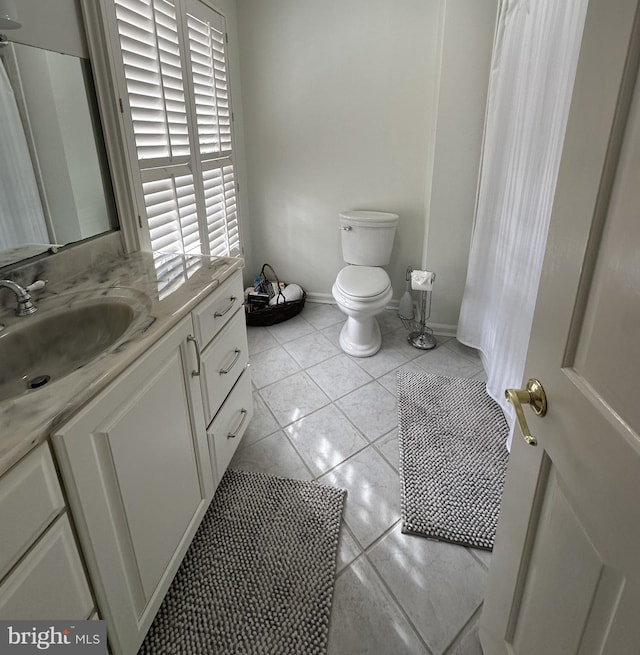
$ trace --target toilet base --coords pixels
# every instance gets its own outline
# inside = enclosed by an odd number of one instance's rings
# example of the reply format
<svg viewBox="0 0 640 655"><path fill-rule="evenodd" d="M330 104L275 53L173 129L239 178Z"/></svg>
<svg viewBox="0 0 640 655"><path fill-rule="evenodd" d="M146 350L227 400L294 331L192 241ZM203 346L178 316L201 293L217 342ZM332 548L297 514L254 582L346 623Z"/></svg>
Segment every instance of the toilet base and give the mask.
<svg viewBox="0 0 640 655"><path fill-rule="evenodd" d="M340 333L339 342L342 349L345 353L355 357L368 357L377 353L381 346L382 342L382 338L380 328L377 321L374 316L356 317L349 315Z"/></svg>

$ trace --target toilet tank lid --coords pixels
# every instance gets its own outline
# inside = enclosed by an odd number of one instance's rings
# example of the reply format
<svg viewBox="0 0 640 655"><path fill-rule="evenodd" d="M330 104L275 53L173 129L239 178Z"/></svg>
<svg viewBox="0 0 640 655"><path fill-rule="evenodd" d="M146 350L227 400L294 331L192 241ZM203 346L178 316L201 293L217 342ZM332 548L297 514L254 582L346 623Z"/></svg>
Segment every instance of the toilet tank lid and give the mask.
<svg viewBox="0 0 640 655"><path fill-rule="evenodd" d="M396 225L399 219L399 215L394 213L368 210L355 210L351 211L344 211L339 214L341 221L347 221L352 224L361 225L374 224L380 227L388 226L391 227Z"/></svg>

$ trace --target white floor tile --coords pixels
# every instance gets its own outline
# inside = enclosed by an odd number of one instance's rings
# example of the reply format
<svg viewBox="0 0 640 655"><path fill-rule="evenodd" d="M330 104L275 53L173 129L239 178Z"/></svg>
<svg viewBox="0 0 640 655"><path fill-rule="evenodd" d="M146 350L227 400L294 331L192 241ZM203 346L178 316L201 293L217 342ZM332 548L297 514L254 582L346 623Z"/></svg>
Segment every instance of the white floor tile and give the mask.
<svg viewBox="0 0 640 655"><path fill-rule="evenodd" d="M367 556L376 570L388 586L434 654L439 655L448 647L482 602L487 572L465 548L402 533L399 524L369 551Z"/></svg>
<svg viewBox="0 0 640 655"><path fill-rule="evenodd" d="M334 405L329 405L308 416L293 423L284 430L292 443L314 475L319 476L342 462L357 451L365 447L369 444L344 416Z"/></svg>
<svg viewBox="0 0 640 655"><path fill-rule="evenodd" d="M490 568L492 557L492 552L480 549L469 549L469 551L487 570Z"/></svg>
<svg viewBox="0 0 640 655"><path fill-rule="evenodd" d="M330 400L304 372L300 372L262 389L261 396L279 423L283 427L303 417L328 404Z"/></svg>
<svg viewBox="0 0 640 655"><path fill-rule="evenodd" d="M380 451L383 456L393 467L397 471L399 471L399 460L398 429L396 428L386 435L377 440L374 444L378 451Z"/></svg>
<svg viewBox="0 0 640 655"><path fill-rule="evenodd" d="M384 587L375 572L365 558L361 557L348 567L336 580L329 632L328 655L427 655L428 652L410 625Z"/></svg>
<svg viewBox="0 0 640 655"><path fill-rule="evenodd" d="M448 348L444 345L432 350L428 351L423 355L413 361L427 372L430 373L454 377L462 377L469 378L474 376L482 370L482 366L479 360L474 362L467 358Z"/></svg>
<svg viewBox="0 0 640 655"><path fill-rule="evenodd" d="M479 639L477 626L474 626L470 631L466 633L456 645L451 649L447 655L484 655Z"/></svg>
<svg viewBox="0 0 640 655"><path fill-rule="evenodd" d="M467 346L461 343L456 338L452 338L443 345L449 349L476 363L482 366L480 358L480 354L478 350Z"/></svg>
<svg viewBox="0 0 640 655"><path fill-rule="evenodd" d="M243 435L239 448L243 448L254 443L280 429L279 425L271 413L258 393L254 391L253 395L254 407L254 414Z"/></svg>
<svg viewBox="0 0 640 655"><path fill-rule="evenodd" d="M320 478L320 482L346 489L347 497L344 514L345 521L362 547L367 548L400 518L400 484L397 472L371 447L367 447Z"/></svg>
<svg viewBox="0 0 640 655"><path fill-rule="evenodd" d="M343 521L340 531L340 537L338 546L337 563L337 573L348 566L357 557L362 554L362 550L353 537Z"/></svg>
<svg viewBox="0 0 640 655"><path fill-rule="evenodd" d="M250 358L251 372L251 378L255 387L259 389L284 378L300 370L300 365L280 346L268 350L260 352Z"/></svg>
<svg viewBox="0 0 640 655"><path fill-rule="evenodd" d="M382 347L373 357L359 358L353 357L352 360L373 377L377 378L395 369L405 362L409 359L402 353L392 348L387 346L383 343Z"/></svg>
<svg viewBox="0 0 640 655"><path fill-rule="evenodd" d="M321 330L322 334L332 342L336 347L340 348L339 339L342 328L345 322L345 319L335 324L329 326Z"/></svg>
<svg viewBox="0 0 640 655"><path fill-rule="evenodd" d="M298 315L288 320L268 327L266 328L276 340L281 344L295 339L313 332L315 328L300 315Z"/></svg>
<svg viewBox="0 0 640 655"><path fill-rule="evenodd" d="M379 314L375 316L383 335L391 333L403 327L403 324L396 311L392 310L384 310Z"/></svg>
<svg viewBox="0 0 640 655"><path fill-rule="evenodd" d="M248 326L247 331L248 347L250 356L254 355L258 353L278 345L278 343L268 331L265 327Z"/></svg>
<svg viewBox="0 0 640 655"><path fill-rule="evenodd" d="M280 431L236 452L230 464L230 468L263 473L296 479L311 480L313 477L283 432Z"/></svg>
<svg viewBox="0 0 640 655"><path fill-rule="evenodd" d="M400 534L400 505L399 458L397 432L396 383L397 369L413 369L447 375L486 379L477 354L447 337L437 336L438 348L422 352L406 343L407 332L393 311L384 311L379 319L383 336L383 349L373 357L357 360L342 353L338 338L346 318L336 306L308 302L300 316L273 327L249 329L251 372L255 387L255 415L231 464L237 468L301 479L314 479L348 490L337 560L338 573L329 634L329 655L373 655L420 654L439 655L445 647L446 655L481 655L476 624L485 579L492 554Z"/></svg>
<svg viewBox="0 0 640 655"><path fill-rule="evenodd" d="M345 321L345 316L335 304L315 303L307 302L301 314L303 318L317 329L322 329L328 326Z"/></svg>
<svg viewBox="0 0 640 655"><path fill-rule="evenodd" d="M488 379L487 373L483 370L477 374L473 376L473 380L474 379L480 380L486 383Z"/></svg>
<svg viewBox="0 0 640 655"><path fill-rule="evenodd" d="M301 367L306 368L328 359L340 353L342 351L318 331L314 332L284 344L283 347L298 363Z"/></svg>
<svg viewBox="0 0 640 655"><path fill-rule="evenodd" d="M379 378L378 381L381 384L390 392L395 396L397 396L397 375L398 371L414 370L416 371L423 372L425 371L412 361L409 361L399 367Z"/></svg>
<svg viewBox="0 0 640 655"><path fill-rule="evenodd" d="M339 399L336 404L363 434L370 442L375 440L397 426L397 411L396 398L380 384L374 381Z"/></svg>
<svg viewBox="0 0 640 655"><path fill-rule="evenodd" d="M373 378L354 362L351 358L343 353L307 369L307 372L323 391L333 400L339 398L372 381Z"/></svg>

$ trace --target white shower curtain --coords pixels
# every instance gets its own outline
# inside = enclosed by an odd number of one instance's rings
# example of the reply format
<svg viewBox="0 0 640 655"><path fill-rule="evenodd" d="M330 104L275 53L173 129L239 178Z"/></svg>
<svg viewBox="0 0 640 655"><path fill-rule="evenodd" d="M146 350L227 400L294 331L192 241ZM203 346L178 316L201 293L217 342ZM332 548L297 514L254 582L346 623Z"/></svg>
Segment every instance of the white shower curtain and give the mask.
<svg viewBox="0 0 640 655"><path fill-rule="evenodd" d="M492 59L484 144L475 223L466 282L457 335L460 341L481 351L488 377L487 391L503 408L513 427L513 412L504 398L504 388L521 386L551 209L586 10L586 0L503 0L500 10Z"/></svg>
<svg viewBox="0 0 640 655"><path fill-rule="evenodd" d="M27 244L46 244L50 241L47 230L29 151L14 94L3 62L0 61L0 251Z"/></svg>

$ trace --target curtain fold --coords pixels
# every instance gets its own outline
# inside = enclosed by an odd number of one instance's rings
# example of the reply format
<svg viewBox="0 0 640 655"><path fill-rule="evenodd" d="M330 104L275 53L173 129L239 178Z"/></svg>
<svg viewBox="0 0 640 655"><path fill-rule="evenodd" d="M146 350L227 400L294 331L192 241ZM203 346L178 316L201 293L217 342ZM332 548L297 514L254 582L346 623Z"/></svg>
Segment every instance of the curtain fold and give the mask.
<svg viewBox="0 0 640 655"><path fill-rule="evenodd" d="M46 244L50 241L47 230L32 163L16 101L4 64L0 59L0 243L0 250L6 250L28 244Z"/></svg>
<svg viewBox="0 0 640 655"><path fill-rule="evenodd" d="M504 388L521 386L538 286L546 244L547 233L586 10L587 0L503 0L500 10L492 59L483 152L475 222L457 336L460 341L481 351L488 377L487 391L503 408L512 427L513 411L504 398Z"/></svg>

